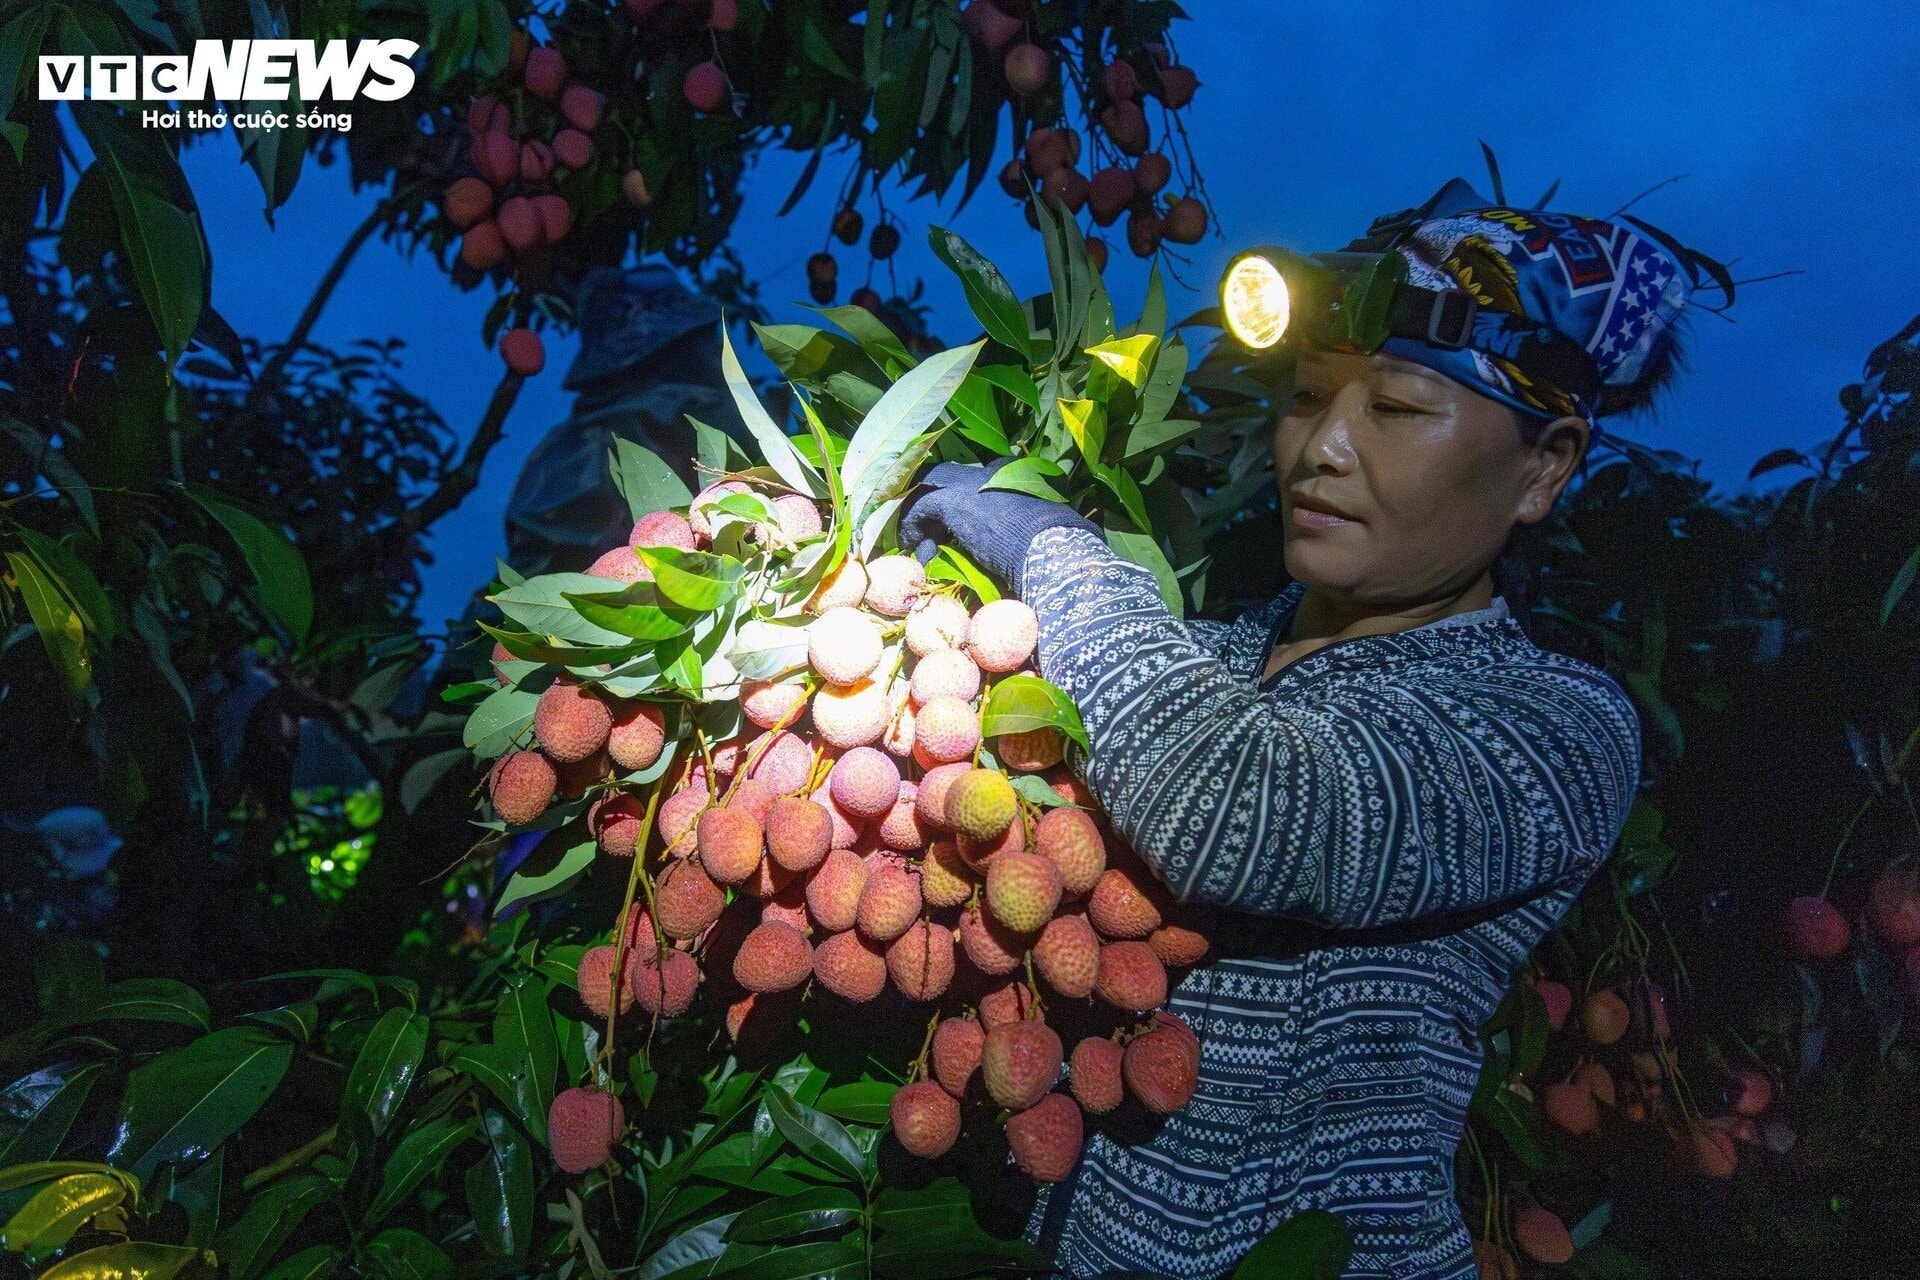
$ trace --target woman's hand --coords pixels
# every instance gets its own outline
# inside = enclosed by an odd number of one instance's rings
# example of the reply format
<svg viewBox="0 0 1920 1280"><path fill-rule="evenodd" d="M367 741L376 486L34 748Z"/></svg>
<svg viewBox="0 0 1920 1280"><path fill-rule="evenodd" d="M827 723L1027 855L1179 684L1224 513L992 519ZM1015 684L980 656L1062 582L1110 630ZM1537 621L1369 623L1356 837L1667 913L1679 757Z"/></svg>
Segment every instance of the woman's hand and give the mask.
<svg viewBox="0 0 1920 1280"><path fill-rule="evenodd" d="M1022 566L1033 539L1046 529L1065 525L1099 532L1093 524L1063 504L1008 490L981 489L994 471L1009 459L987 467L949 463L937 464L922 481L924 491L905 505L899 527L901 545L912 548L920 562L930 561L940 543L953 544L982 569L1019 590Z"/></svg>

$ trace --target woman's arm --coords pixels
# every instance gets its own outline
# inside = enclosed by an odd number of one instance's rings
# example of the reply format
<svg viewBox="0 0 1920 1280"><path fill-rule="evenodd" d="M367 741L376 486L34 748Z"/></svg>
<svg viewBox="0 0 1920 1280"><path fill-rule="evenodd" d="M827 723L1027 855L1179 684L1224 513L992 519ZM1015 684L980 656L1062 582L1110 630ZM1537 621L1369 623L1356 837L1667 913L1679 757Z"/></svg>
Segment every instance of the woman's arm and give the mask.
<svg viewBox="0 0 1920 1280"><path fill-rule="evenodd" d="M1160 873L1179 900L1349 927L1367 927L1531 896L1596 867L1617 837L1638 780L1638 728L1632 705L1606 677L1571 661L1469 667L1426 686L1352 683L1323 701L1283 700L1237 678L1162 605L1151 577L1083 530L1055 529L1038 536L1025 564L1024 595L1040 616L1040 671L1078 703L1092 743L1084 772L1117 828Z"/></svg>

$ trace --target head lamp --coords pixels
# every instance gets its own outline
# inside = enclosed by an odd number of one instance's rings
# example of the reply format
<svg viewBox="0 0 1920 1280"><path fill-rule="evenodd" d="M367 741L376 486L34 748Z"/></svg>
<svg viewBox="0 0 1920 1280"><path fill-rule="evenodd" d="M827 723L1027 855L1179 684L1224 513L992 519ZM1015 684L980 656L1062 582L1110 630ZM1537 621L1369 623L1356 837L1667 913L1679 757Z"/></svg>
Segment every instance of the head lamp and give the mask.
<svg viewBox="0 0 1920 1280"><path fill-rule="evenodd" d="M1407 260L1397 252L1345 252L1304 255L1271 245L1242 252L1230 262L1221 280L1221 304L1226 328L1242 345L1261 351L1286 342L1320 349L1368 354L1379 350L1388 337L1408 337L1453 350L1465 346L1478 308L1474 297L1460 290L1437 291L1409 284Z"/></svg>

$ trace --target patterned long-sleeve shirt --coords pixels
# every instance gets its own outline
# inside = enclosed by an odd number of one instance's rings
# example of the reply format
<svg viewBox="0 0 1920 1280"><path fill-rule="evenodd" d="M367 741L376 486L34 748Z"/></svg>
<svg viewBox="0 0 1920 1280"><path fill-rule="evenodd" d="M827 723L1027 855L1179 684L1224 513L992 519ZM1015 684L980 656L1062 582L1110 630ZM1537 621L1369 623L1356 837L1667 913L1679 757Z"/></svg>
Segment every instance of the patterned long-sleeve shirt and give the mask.
<svg viewBox="0 0 1920 1280"><path fill-rule="evenodd" d="M1181 622L1162 605L1152 579L1083 529L1053 529L1038 537L1026 560L1022 593L1040 617L1039 668L1079 704L1092 748L1073 759L1118 830L1156 870L1178 901L1201 906L1215 951L1175 987L1170 1006L1196 1028L1203 1052L1192 1102L1146 1135L1093 1125L1080 1167L1037 1208L1030 1232L1076 1278L1118 1268L1184 1278L1223 1276L1263 1234L1299 1211L1328 1209L1346 1219L1357 1242L1348 1277L1474 1277L1471 1242L1456 1201L1453 1164L1482 1060L1478 1034L1536 944L1559 921L1616 840L1638 783L1640 729L1631 701L1603 672L1535 646L1503 609L1325 646L1264 679L1261 672L1302 594L1298 585L1231 625Z"/></svg>

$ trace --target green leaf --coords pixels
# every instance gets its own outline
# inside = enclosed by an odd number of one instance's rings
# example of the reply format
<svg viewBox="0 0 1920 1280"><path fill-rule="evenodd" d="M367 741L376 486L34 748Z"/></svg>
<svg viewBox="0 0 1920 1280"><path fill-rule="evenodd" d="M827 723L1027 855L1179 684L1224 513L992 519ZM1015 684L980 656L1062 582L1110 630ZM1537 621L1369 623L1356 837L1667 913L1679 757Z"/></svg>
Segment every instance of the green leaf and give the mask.
<svg viewBox="0 0 1920 1280"><path fill-rule="evenodd" d="M383 1167L381 1184L368 1210L366 1221L370 1224L379 1222L399 1204L426 1178L437 1173L451 1153L473 1133L472 1120L463 1117L445 1116L417 1125L403 1136Z"/></svg>
<svg viewBox="0 0 1920 1280"><path fill-rule="evenodd" d="M350 1069L341 1102L342 1114L352 1111L363 1113L376 1137L387 1132L425 1056L429 1038L430 1018L398 1006L385 1012L373 1027Z"/></svg>
<svg viewBox="0 0 1920 1280"><path fill-rule="evenodd" d="M800 669L807 664L807 629L803 623L785 624L750 618L739 627L727 656L744 679L771 680Z"/></svg>
<svg viewBox="0 0 1920 1280"><path fill-rule="evenodd" d="M1176 336L1160 348L1146 385L1141 393L1138 422L1151 423L1163 419L1172 408L1187 377L1189 351L1182 339ZM1270 393L1263 387L1259 387L1263 399Z"/></svg>
<svg viewBox="0 0 1920 1280"><path fill-rule="evenodd" d="M1154 356L1159 345L1159 339L1156 335L1141 334L1129 337L1113 339L1086 348L1086 352L1115 373L1136 391L1142 388L1154 363Z"/></svg>
<svg viewBox="0 0 1920 1280"><path fill-rule="evenodd" d="M216 1253L228 1267L232 1280L247 1280L270 1262L312 1209L334 1198L338 1193L332 1183L315 1172L300 1172L273 1182L250 1198L244 1214L221 1234L216 1244Z"/></svg>
<svg viewBox="0 0 1920 1280"><path fill-rule="evenodd" d="M1023 493L1065 504L1067 499L1047 483L1046 477L1057 477L1064 474L1058 464L1037 455L1029 455L1017 458L999 469L980 487L984 490L1000 489Z"/></svg>
<svg viewBox="0 0 1920 1280"><path fill-rule="evenodd" d="M236 121L235 132L239 139L243 158L255 172L265 197L265 217L270 228L274 226L274 213L290 197L302 170L306 151L307 129L292 122L305 112L296 88L289 88L289 97L275 109L289 113L288 127L240 128Z"/></svg>
<svg viewBox="0 0 1920 1280"><path fill-rule="evenodd" d="M888 377L897 378L917 364L888 325L864 307L855 305L844 305L836 307L811 308L853 337L861 349Z"/></svg>
<svg viewBox="0 0 1920 1280"><path fill-rule="evenodd" d="M6 557L14 580L55 671L61 676L68 694L77 698L92 685L92 662L87 652L84 624L66 596L31 556L24 552L8 552Z"/></svg>
<svg viewBox="0 0 1920 1280"><path fill-rule="evenodd" d="M722 372L746 428L760 448L765 462L791 489L817 498L823 491L821 479L793 448L791 441L765 410L740 364L723 320L721 327L722 345Z"/></svg>
<svg viewBox="0 0 1920 1280"><path fill-rule="evenodd" d="M39 1256L63 1248L75 1233L95 1215L117 1207L127 1199L128 1185L121 1178L100 1174L69 1174L42 1187L23 1205L0 1231L0 1247Z"/></svg>
<svg viewBox="0 0 1920 1280"><path fill-rule="evenodd" d="M1879 626L1885 627L1898 603L1911 586L1920 570L1920 547L1916 547L1915 551L1905 561L1892 580L1884 597L1879 619Z"/></svg>
<svg viewBox="0 0 1920 1280"><path fill-rule="evenodd" d="M17 525L14 531L50 579L58 584L70 603L79 613L85 629L96 637L96 647L105 648L116 632L115 615L107 596L90 568L63 543L31 528Z"/></svg>
<svg viewBox="0 0 1920 1280"><path fill-rule="evenodd" d="M1353 1232L1338 1214L1316 1210L1294 1214L1254 1245L1232 1273L1232 1280L1340 1280L1353 1256Z"/></svg>
<svg viewBox="0 0 1920 1280"><path fill-rule="evenodd" d="M667 612L658 604L660 593L651 582L636 582L624 589L592 594L568 594L564 597L574 605L582 617L596 626L642 642L655 643L684 633L691 627L693 620Z"/></svg>
<svg viewBox="0 0 1920 1280"><path fill-rule="evenodd" d="M1176 616L1184 616L1184 601L1177 577L1158 543L1151 535L1109 525L1103 532L1109 547L1124 558L1147 569L1152 573L1164 604Z"/></svg>
<svg viewBox="0 0 1920 1280"><path fill-rule="evenodd" d="M692 496L685 483L657 453L623 436L615 436L610 454L610 466L615 487L627 502L630 514L636 522L645 514L690 504Z"/></svg>
<svg viewBox="0 0 1920 1280"><path fill-rule="evenodd" d="M1056 728L1084 748L1087 744L1087 735L1077 709L1065 692L1039 676L1020 673L1001 678L990 690L982 714L982 734L989 737L1047 727Z"/></svg>
<svg viewBox="0 0 1920 1280"><path fill-rule="evenodd" d="M1028 325L1019 299L999 269L956 233L939 227L929 227L929 243L936 256L960 277L969 307L990 337L1031 360L1032 354Z"/></svg>
<svg viewBox="0 0 1920 1280"><path fill-rule="evenodd" d="M597 851L597 843L591 839L568 848L545 870L529 871L523 866L514 872L494 907L495 916L518 904L542 901L564 892L591 867Z"/></svg>
<svg viewBox="0 0 1920 1280"><path fill-rule="evenodd" d="M467 1173L465 1183L468 1203L482 1247L493 1256L507 1258L525 1257L532 1243L534 1184L530 1148L518 1128L491 1107L484 1114L483 1138L487 1149Z"/></svg>
<svg viewBox="0 0 1920 1280"><path fill-rule="evenodd" d="M848 1122L883 1126L890 1122L890 1103L899 1086L890 1082L866 1080L840 1085L825 1090L814 1104L822 1112Z"/></svg>
<svg viewBox="0 0 1920 1280"><path fill-rule="evenodd" d="M999 588L957 548L943 545L926 567L927 578L934 581L958 581L973 590L983 604L992 602L1001 598Z"/></svg>
<svg viewBox="0 0 1920 1280"><path fill-rule="evenodd" d="M204 1032L210 1026L210 1013L204 998L185 984L165 979L129 979L109 985L96 1000L59 1020L62 1026L114 1020L157 1021L189 1026Z"/></svg>
<svg viewBox="0 0 1920 1280"><path fill-rule="evenodd" d="M413 814L445 776L471 758L471 748L463 747L449 749L424 757L409 766L402 778L400 793L402 808L409 815Z"/></svg>
<svg viewBox="0 0 1920 1280"><path fill-rule="evenodd" d="M110 105L86 101L73 104L72 115L85 136L108 186L130 275L167 353L169 371L184 353L206 303L210 270L204 233L198 215L176 204L171 193L190 191L176 161L166 148L135 133ZM79 34L72 15L62 18L63 33ZM81 35L63 41L69 45L90 43Z"/></svg>
<svg viewBox="0 0 1920 1280"><path fill-rule="evenodd" d="M217 1031L179 1049L164 1052L129 1074L121 1120L107 1159L145 1182L164 1161L206 1154L224 1142L260 1108L277 1087L291 1062L294 1046L258 1027L238 1026Z"/></svg>
<svg viewBox="0 0 1920 1280"><path fill-rule="evenodd" d="M854 1280L867 1274L864 1253L856 1241L850 1239L830 1242L815 1242L780 1248L763 1254L738 1267L726 1267L715 1273L731 1280Z"/></svg>
<svg viewBox="0 0 1920 1280"><path fill-rule="evenodd" d="M897 462L937 420L978 355L982 344L977 343L935 354L896 381L863 420L848 444L842 470L842 483L848 495L848 509L857 525L875 505L897 494L881 486L897 476Z"/></svg>
<svg viewBox="0 0 1920 1280"><path fill-rule="evenodd" d="M636 1280L661 1280L670 1275L687 1272L703 1263L711 1263L718 1259L726 1248L726 1232L739 1214L729 1212L682 1231L649 1257L636 1274Z"/></svg>
<svg viewBox="0 0 1920 1280"><path fill-rule="evenodd" d="M110 1068L107 1062L80 1063L56 1063L12 1082L0 1094L0 1131L6 1135L0 1146L0 1169L49 1159L57 1153L95 1085L104 1078Z"/></svg>
<svg viewBox="0 0 1920 1280"><path fill-rule="evenodd" d="M322 1244L309 1247L278 1264L264 1276L262 1280L321 1280L334 1274L341 1257L340 1251L331 1245Z"/></svg>
<svg viewBox="0 0 1920 1280"><path fill-rule="evenodd" d="M440 1248L421 1234L404 1228L390 1228L383 1231L367 1245L365 1255L370 1274L383 1280L453 1280L453 1263Z"/></svg>
<svg viewBox="0 0 1920 1280"><path fill-rule="evenodd" d="M1010 782L1016 792L1030 803L1042 808L1061 807L1078 807L1055 792L1042 776L1034 774L1017 774L1009 777Z"/></svg>
<svg viewBox="0 0 1920 1280"><path fill-rule="evenodd" d="M1058 407L1070 435L1081 454L1096 471L1101 465L1107 429L1105 404L1089 399L1058 400Z"/></svg>
<svg viewBox="0 0 1920 1280"><path fill-rule="evenodd" d="M463 742L468 750L484 760L500 756L520 742L530 730L538 702L538 694L516 687L498 689L477 707L467 719L463 732Z"/></svg>
<svg viewBox="0 0 1920 1280"><path fill-rule="evenodd" d="M572 595L601 595L614 588L611 580L582 573L554 573L532 578L497 593L489 598L506 616L531 633L575 645L610 647L625 650L633 647L630 638L594 625L583 618L568 598ZM540 661L523 647L516 650L513 637L490 631L520 657Z"/></svg>
<svg viewBox="0 0 1920 1280"><path fill-rule="evenodd" d="M1039 389L1027 371L1012 365L992 365L975 367L970 376L984 381L1008 393L1030 410L1038 411L1041 402Z"/></svg>
<svg viewBox="0 0 1920 1280"><path fill-rule="evenodd" d="M223 528L236 543L269 611L286 626L297 642L304 641L312 621L313 607L312 589L307 567L299 552L283 534L205 485L190 483L184 486L185 492Z"/></svg>
<svg viewBox="0 0 1920 1280"><path fill-rule="evenodd" d="M127 1241L86 1251L68 1258L41 1273L40 1280L188 1280L213 1280L216 1274L215 1255L202 1249L138 1241Z"/></svg>
<svg viewBox="0 0 1920 1280"><path fill-rule="evenodd" d="M956 421L956 428L963 437L980 446L994 456L1005 456L1012 453L1013 447L1007 437L994 400L991 384L971 373L956 390L948 406Z"/></svg>
<svg viewBox="0 0 1920 1280"><path fill-rule="evenodd" d="M0 416L0 432L12 437L27 458L30 466L75 507L90 532L97 538L100 531L92 490L61 449L55 448L47 436L15 418ZM7 34L38 15L44 19L51 11L50 6L41 6L26 12L0 32L0 60L4 59ZM0 80L4 80L4 66L0 66Z"/></svg>
<svg viewBox="0 0 1920 1280"><path fill-rule="evenodd" d="M70 1161L43 1161L0 1169L0 1195L39 1183L79 1174L98 1174L125 1178L129 1176L112 1166L97 1162L68 1160ZM139 1179L129 1179L130 1189L137 1189Z"/></svg>
<svg viewBox="0 0 1920 1280"><path fill-rule="evenodd" d="M545 1003L546 984L529 977L511 985L497 1009L493 1025L494 1047L505 1070L514 1083L514 1112L537 1141L545 1143L547 1135L547 1118L555 1093L558 1047L552 1016Z"/></svg>
<svg viewBox="0 0 1920 1280"><path fill-rule="evenodd" d="M641 560L653 576L653 586L666 600L685 609L701 612L712 611L734 597L745 566L732 557L669 547L635 549Z"/></svg>
<svg viewBox="0 0 1920 1280"><path fill-rule="evenodd" d="M859 1181L866 1157L845 1127L838 1121L798 1102L793 1096L776 1084L768 1083L765 1096L766 1109L775 1126L803 1155L830 1170L854 1181Z"/></svg>
<svg viewBox="0 0 1920 1280"><path fill-rule="evenodd" d="M1185 419L1164 419L1159 421L1144 423L1133 428L1126 438L1125 459L1132 459L1152 452L1167 445L1180 443L1198 430L1200 423Z"/></svg>
<svg viewBox="0 0 1920 1280"><path fill-rule="evenodd" d="M819 1187L790 1196L762 1201L741 1212L725 1233L726 1241L777 1242L839 1227L858 1217L863 1209L860 1197L850 1190L838 1187Z"/></svg>

